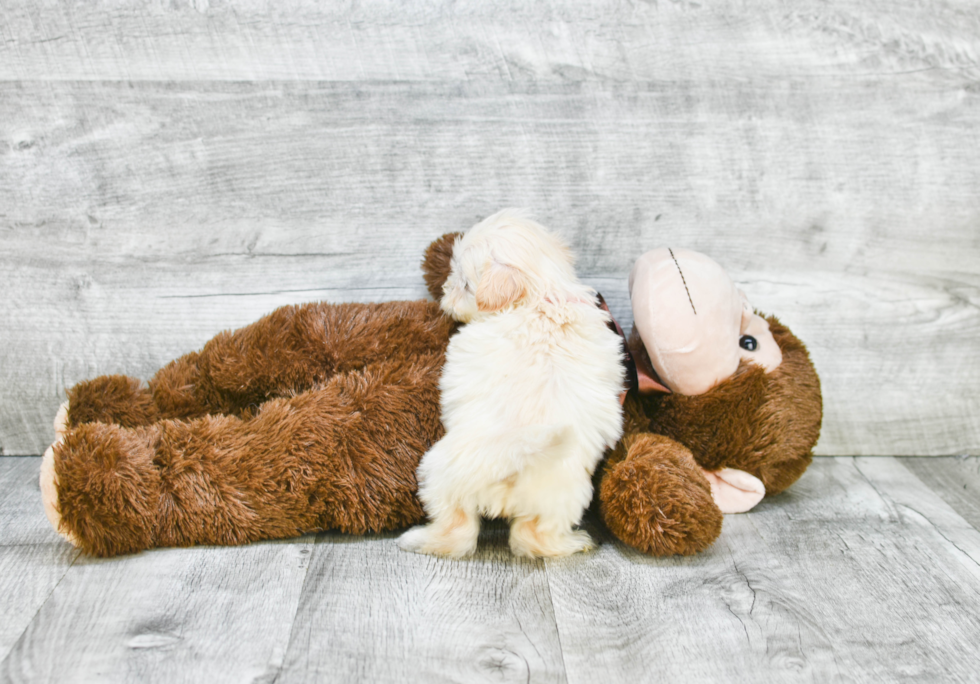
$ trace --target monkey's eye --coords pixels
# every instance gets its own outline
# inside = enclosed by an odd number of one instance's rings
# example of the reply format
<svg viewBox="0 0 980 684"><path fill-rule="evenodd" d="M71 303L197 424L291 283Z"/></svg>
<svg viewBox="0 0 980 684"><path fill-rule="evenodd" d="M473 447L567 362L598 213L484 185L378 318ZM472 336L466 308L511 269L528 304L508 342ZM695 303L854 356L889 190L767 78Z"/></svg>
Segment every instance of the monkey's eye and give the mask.
<svg viewBox="0 0 980 684"><path fill-rule="evenodd" d="M742 335L739 341L739 346L743 349L752 352L756 351L758 344L757 339L750 335Z"/></svg>

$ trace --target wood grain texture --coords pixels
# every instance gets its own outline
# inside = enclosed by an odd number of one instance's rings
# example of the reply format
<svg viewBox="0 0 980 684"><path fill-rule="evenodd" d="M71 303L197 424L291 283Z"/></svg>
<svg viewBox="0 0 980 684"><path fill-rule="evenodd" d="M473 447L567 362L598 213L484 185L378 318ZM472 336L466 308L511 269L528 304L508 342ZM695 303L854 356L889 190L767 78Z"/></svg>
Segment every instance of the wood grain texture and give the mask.
<svg viewBox="0 0 980 684"><path fill-rule="evenodd" d="M0 661L4 658L69 569L80 552L59 540L48 524L41 507L38 483L40 458L0 458L0 617Z"/></svg>
<svg viewBox="0 0 980 684"><path fill-rule="evenodd" d="M11 546L0 546L0 647L0 662L6 657L69 570L80 552L64 542L57 541L52 543Z"/></svg>
<svg viewBox="0 0 980 684"><path fill-rule="evenodd" d="M976 529L980 529L980 457L950 457L926 460L911 458L901 460L902 464L941 497L959 515Z"/></svg>
<svg viewBox="0 0 980 684"><path fill-rule="evenodd" d="M549 576L569 682L595 682L612 670L624 681L786 682L791 681L968 681L975 676L977 660L973 645L980 633L977 611L980 600L980 566L977 562L979 533L894 459L840 459L818 459L804 477L784 494L762 503L750 514L726 517L722 538L707 552L690 559L651 560L613 544L604 544L595 558L580 557L549 563Z"/></svg>
<svg viewBox="0 0 980 684"><path fill-rule="evenodd" d="M52 543L57 540L44 514L41 502L39 482L39 469L40 459L24 457L0 458L0 540L0 546L21 546Z"/></svg>
<svg viewBox="0 0 980 684"><path fill-rule="evenodd" d="M475 559L447 561L401 552L393 535L350 537L330 533L244 547L159 550L105 561L80 558L51 532L36 543L0 544L0 682L127 681L196 682L392 681L675 682L973 681L980 661L975 651L980 628L980 531L950 504L975 474L969 459L818 458L797 484L746 514L727 517L721 538L706 552L691 558L651 559L610 540L591 516L587 524L601 544L596 552L543 562L512 559L506 548L506 528L500 523L487 524ZM44 521L40 507L20 513L20 501L37 497L25 473L36 479L40 458L0 458L0 519L20 516L30 530ZM968 471L960 478L950 474L961 465Z"/></svg>
<svg viewBox="0 0 980 684"><path fill-rule="evenodd" d="M852 73L900 73L928 69L961 76L980 72L977 46L980 23L976 6L968 0L919 3L851 0L830 5L817 0L763 1L747 6L740 1L636 3L559 1L544 4L515 0L403 3L391 0L350 3L317 3L310 0L239 0L233 3L207 0L165 4L144 0L126 3L100 2L66 6L51 1L11 0L3 4L0 38L0 78L15 80L178 80L455 81L479 78L544 81L713 80L751 76L773 79L794 75L819 79L842 69Z"/></svg>
<svg viewBox="0 0 980 684"><path fill-rule="evenodd" d="M524 2L400 3L384 0L340 6L308 2L88 3L70 6L14 0L0 7L0 264L0 387L0 449L9 454L40 454L52 437L50 422L66 386L101 373L120 372L144 378L222 329L243 325L282 303L423 297L417 263L426 244L441 232L460 229L504 206L528 206L545 223L565 232L577 253L582 276L603 291L617 317L630 324L626 279L632 260L662 243L700 249L724 264L760 310L776 313L808 344L823 382L826 412L819 454L980 454L980 312L980 67L980 9L968 2L820 2L706 3Z"/></svg>
<svg viewBox="0 0 980 684"><path fill-rule="evenodd" d="M355 538L330 533L319 537L290 639L285 665L276 682L565 682L564 665L543 561L514 560L507 546L507 527L492 523L483 531L477 555L464 561L450 561L400 551L392 535Z"/></svg>
<svg viewBox="0 0 980 684"><path fill-rule="evenodd" d="M44 604L0 665L0 678L6 682L106 681L111 682L217 682L272 681L280 668L314 539L306 536L296 540L231 548L201 548L153 551L114 561L80 558Z"/></svg>

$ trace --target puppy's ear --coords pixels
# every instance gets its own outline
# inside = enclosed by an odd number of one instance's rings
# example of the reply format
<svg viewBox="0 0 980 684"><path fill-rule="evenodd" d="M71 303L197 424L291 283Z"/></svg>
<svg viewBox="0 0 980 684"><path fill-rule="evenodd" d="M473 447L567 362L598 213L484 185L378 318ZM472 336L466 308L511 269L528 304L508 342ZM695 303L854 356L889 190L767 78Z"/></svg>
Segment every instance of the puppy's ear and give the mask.
<svg viewBox="0 0 980 684"><path fill-rule="evenodd" d="M462 233L455 232L446 234L431 243L426 250L422 264L423 276L428 290L434 299L438 301L443 296L443 285L451 272L451 259L454 247L462 236Z"/></svg>
<svg viewBox="0 0 980 684"><path fill-rule="evenodd" d="M526 294L527 289L523 273L517 268L493 261L484 272L476 290L475 297L478 309L484 312L497 311L523 298Z"/></svg>

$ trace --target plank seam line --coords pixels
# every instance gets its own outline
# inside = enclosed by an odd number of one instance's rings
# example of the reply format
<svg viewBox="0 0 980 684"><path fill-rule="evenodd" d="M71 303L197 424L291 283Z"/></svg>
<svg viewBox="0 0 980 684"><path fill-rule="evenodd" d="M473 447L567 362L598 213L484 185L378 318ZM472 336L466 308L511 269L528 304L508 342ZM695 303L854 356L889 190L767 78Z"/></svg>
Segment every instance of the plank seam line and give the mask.
<svg viewBox="0 0 980 684"><path fill-rule="evenodd" d="M972 554L959 546L952 540L927 516L911 506L885 497L868 476L862 471L858 462L858 457L851 457L856 470L878 495L886 505L893 508L897 511L904 509L915 513L927 522L932 529L949 544L956 549L974 564L980 567L980 560L974 558ZM938 498L942 504L948 507L951 513L957 517L972 531L980 532L960 515L930 487L904 466L897 459L893 458L897 465L901 466L909 475L917 481L928 491Z"/></svg>
<svg viewBox="0 0 980 684"><path fill-rule="evenodd" d="M279 679L287 665L286 657L289 653L296 626L296 618L303 600L304 592L310 569L313 562L316 549L321 539L323 530L319 530L315 535L313 541L310 545L310 552L303 575L303 580L297 595L297 599L288 637L283 652L283 657L282 662L277 669L275 676L269 680L270 684L275 684Z"/></svg>
<svg viewBox="0 0 980 684"><path fill-rule="evenodd" d="M566 661L564 647L562 641L561 633L551 586L550 560L545 559L544 563L547 580L546 584L548 591L548 595L549 601L552 607L552 612L554 619L559 648L559 652L562 660L562 666L565 677L566 684L569 682L569 672Z"/></svg>
<svg viewBox="0 0 980 684"><path fill-rule="evenodd" d="M905 504L897 504L898 507L914 512L928 522L929 526L946 541L968 558L976 565L980 568L980 562L971 554L952 540L927 516L915 508ZM964 519L964 522L972 529L977 530Z"/></svg>
<svg viewBox="0 0 980 684"><path fill-rule="evenodd" d="M382 286L377 286L308 288L298 289L286 289L261 292L214 293L200 294L176 295L158 295L154 298L161 299L182 299L228 297L263 296L283 294L324 292L337 291L373 291L399 289L388 286Z"/></svg>
<svg viewBox="0 0 980 684"><path fill-rule="evenodd" d="M874 482L862 471L859 465L857 456L852 456L850 459L855 469L875 492L886 506L893 509L897 508L897 504L886 497L884 495L878 488Z"/></svg>
<svg viewBox="0 0 980 684"><path fill-rule="evenodd" d="M63 581L78 559L82 554L81 549L75 549L76 553L58 581L51 589L39 606L35 613L27 623L23 631L4 656L2 662L5 663L17 645L24 636L50 598Z"/></svg>

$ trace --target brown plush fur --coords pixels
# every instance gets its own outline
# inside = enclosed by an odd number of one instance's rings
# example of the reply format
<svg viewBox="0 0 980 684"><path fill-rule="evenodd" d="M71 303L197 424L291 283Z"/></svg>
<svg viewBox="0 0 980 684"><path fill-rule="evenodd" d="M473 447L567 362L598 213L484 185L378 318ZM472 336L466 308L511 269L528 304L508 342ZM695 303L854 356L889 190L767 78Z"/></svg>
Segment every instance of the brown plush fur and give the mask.
<svg viewBox="0 0 980 684"><path fill-rule="evenodd" d="M216 413L238 415L255 410L269 399L308 389L340 373L355 371L383 361L398 365L424 354L444 351L452 325L435 303L416 301L367 304L312 304L282 307L256 322L234 332L223 332L208 342L201 351L190 354L163 368L149 384L155 400L165 418L187 418Z"/></svg>
<svg viewBox="0 0 980 684"><path fill-rule="evenodd" d="M812 461L811 449L818 439L822 417L820 383L802 343L774 317L769 317L770 327L784 357L781 365L771 373L743 361L732 377L703 395L691 396L676 394L651 396L642 398L645 413L651 417L649 430L671 437L690 449L698 463L706 469L735 468L748 472L763 481L768 495L777 494L796 481Z"/></svg>
<svg viewBox="0 0 980 684"><path fill-rule="evenodd" d="M108 376L81 383L69 391L68 432L53 452L62 525L90 555L109 556L159 546L242 543L324 529L355 533L400 528L419 522L424 514L416 496L416 469L421 456L440 436L438 381L448 341L456 327L432 301L373 304L313 304L284 307L238 331L217 335L198 352L189 353L160 370L147 386L124 376ZM784 354L783 366L770 375L742 366L733 378L701 397L642 398L632 390L626 400L624 437L596 474L600 513L612 532L625 543L654 555L691 554L704 549L719 535L722 517L698 466L742 468L762 479L771 495L792 483L806 469L820 426L820 385L802 344L774 319L769 319ZM428 291L440 298L457 233L441 237L427 251L423 266Z"/></svg>
<svg viewBox="0 0 980 684"><path fill-rule="evenodd" d="M64 525L88 553L106 556L152 547L200 544L236 544L330 528L355 533L405 527L424 518L416 493L415 472L422 454L443 434L439 416L438 381L448 339L455 326L432 302L417 301L376 304L314 304L285 307L236 332L220 334L199 351L167 365L149 384L160 414L173 418L150 424L151 409L134 415L130 407L135 395L144 405L150 393L132 379L97 379L68 393L80 408L98 386L113 389L97 403L99 422L80 424L75 416L94 414L71 405L69 438L55 450L55 467L59 482L59 507ZM128 430L142 418L143 427Z"/></svg>
<svg viewBox="0 0 980 684"><path fill-rule="evenodd" d="M62 529L76 536L83 550L94 555L105 556L142 550L153 545L161 476L154 463L156 435L145 428L129 429L114 424L88 423L69 430L63 442L54 446Z"/></svg>
<svg viewBox="0 0 980 684"><path fill-rule="evenodd" d="M733 376L703 395L657 394L642 396L632 390L627 397L623 439L607 459L599 481L600 513L610 530L629 545L654 555L691 554L708 547L720 534L722 515L710 497L710 486L698 466L711 470L736 467L763 480L767 495L777 494L796 481L812 461L811 449L818 439L823 414L819 380L803 344L773 316L769 318L770 327L783 355L783 363L768 375L762 368L743 362ZM631 352L637 363L652 367L636 332L630 336Z"/></svg>
<svg viewBox="0 0 980 684"><path fill-rule="evenodd" d="M109 375L82 382L76 385L68 391L69 407L67 422L69 426L76 426L88 423L115 423L125 427L134 427L151 423L159 419L160 414L150 392L139 380L120 375Z"/></svg>
<svg viewBox="0 0 980 684"><path fill-rule="evenodd" d="M619 539L645 553L661 556L677 554L690 555L704 549L719 536L722 524L722 514L712 500L710 486L698 467L690 451L679 443L665 436L651 433L645 429L648 420L632 391L624 408L625 415L624 436L607 458L599 474L597 486L602 520Z"/></svg>
<svg viewBox="0 0 980 684"><path fill-rule="evenodd" d="M323 385L289 398L270 399L253 417L243 420L235 416L208 416L190 421L164 421L155 460L163 480L156 544L169 546L202 543L235 544L331 528L355 534L402 527L421 521L424 514L416 498L415 471L421 456L441 433L438 410L438 378L443 356L439 352L420 356L409 363L378 363L359 370L336 375Z"/></svg>

